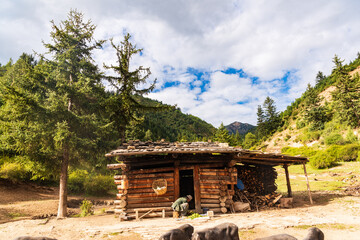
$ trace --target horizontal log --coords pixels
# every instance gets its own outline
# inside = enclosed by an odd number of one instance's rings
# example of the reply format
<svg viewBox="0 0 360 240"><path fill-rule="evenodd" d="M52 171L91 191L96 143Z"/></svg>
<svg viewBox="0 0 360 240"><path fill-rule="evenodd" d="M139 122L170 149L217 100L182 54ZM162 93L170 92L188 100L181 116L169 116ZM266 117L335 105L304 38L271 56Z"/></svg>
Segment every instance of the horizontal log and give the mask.
<svg viewBox="0 0 360 240"><path fill-rule="evenodd" d="M203 184L219 184L224 185L231 184L235 184L237 183L236 179L227 180L223 180L213 179L214 180L208 179L200 179L200 183Z"/></svg>
<svg viewBox="0 0 360 240"><path fill-rule="evenodd" d="M152 173L170 172L172 172L174 171L174 167L166 167L162 168L158 168L146 169L133 170L129 171L129 175L137 174Z"/></svg>
<svg viewBox="0 0 360 240"><path fill-rule="evenodd" d="M140 189L148 188L152 188L152 181L151 183L133 184L129 184L129 189L137 189L142 188ZM174 183L172 182L168 182L168 187L173 187L174 185Z"/></svg>
<svg viewBox="0 0 360 240"><path fill-rule="evenodd" d="M140 198L157 197L161 197L174 196L174 192L172 191L168 191L164 194L160 195L157 195L153 190L153 193L132 193L127 194L128 198L129 199Z"/></svg>
<svg viewBox="0 0 360 240"><path fill-rule="evenodd" d="M219 189L219 185L210 184L206 183L200 183L200 189Z"/></svg>
<svg viewBox="0 0 360 240"><path fill-rule="evenodd" d="M168 202L172 202L174 201L174 197L156 197L152 198L137 198L129 199L128 197L127 201L129 204L146 203L153 203Z"/></svg>
<svg viewBox="0 0 360 240"><path fill-rule="evenodd" d="M210 208L209 211L213 211L215 213L221 213L221 207L217 207L219 208Z"/></svg>
<svg viewBox="0 0 360 240"><path fill-rule="evenodd" d="M218 203L219 205L220 201L219 199L211 199L201 198L201 204L206 203L204 204L209 203Z"/></svg>
<svg viewBox="0 0 360 240"><path fill-rule="evenodd" d="M206 198L215 199L219 199L220 195L217 195L213 194L215 195L205 194L201 194L201 198Z"/></svg>
<svg viewBox="0 0 360 240"><path fill-rule="evenodd" d="M172 201L167 201L169 202L163 202L147 203L128 203L126 208L129 209L137 208L141 208L158 207L171 207L172 203Z"/></svg>
<svg viewBox="0 0 360 240"><path fill-rule="evenodd" d="M210 204L206 203L201 203L201 207L204 208L215 208L220 207L220 204L212 204L214 203Z"/></svg>
<svg viewBox="0 0 360 240"><path fill-rule="evenodd" d="M237 175L237 172L230 172L230 173L226 171L200 171L200 175L203 176L233 176Z"/></svg>
<svg viewBox="0 0 360 240"><path fill-rule="evenodd" d="M148 187L150 188L133 188L126 190L128 192L125 192L129 194L136 193L154 193L154 189L153 191L152 187ZM168 186L167 188L167 192L174 191L174 186Z"/></svg>
<svg viewBox="0 0 360 240"><path fill-rule="evenodd" d="M201 193L208 193L215 194L213 193L217 194L221 191L220 190L219 188L201 188Z"/></svg>
<svg viewBox="0 0 360 240"><path fill-rule="evenodd" d="M156 174L150 173L146 173L148 174L130 174L128 175L128 179L133 179L150 178L172 178L174 177L174 173L154 173Z"/></svg>
<svg viewBox="0 0 360 240"><path fill-rule="evenodd" d="M148 179L144 178L146 179L131 179L127 180L129 181L129 186L134 184L141 183L153 183L155 179ZM174 182L174 178L163 178L168 182ZM117 181L123 181L121 180L114 180Z"/></svg>
<svg viewBox="0 0 360 240"><path fill-rule="evenodd" d="M224 180L230 182L235 182L236 184L237 180L235 177L226 176L222 176L208 175L207 175L204 175L200 176L200 181L215 180Z"/></svg>
<svg viewBox="0 0 360 240"><path fill-rule="evenodd" d="M121 208L125 208L127 204L127 201L125 200L115 200L114 203L115 205Z"/></svg>
<svg viewBox="0 0 360 240"><path fill-rule="evenodd" d="M126 180L127 179L127 175L115 175L114 178L116 180Z"/></svg>
<svg viewBox="0 0 360 240"><path fill-rule="evenodd" d="M110 169L126 169L128 166L126 164L120 163L116 163L118 164L107 164L107 168Z"/></svg>

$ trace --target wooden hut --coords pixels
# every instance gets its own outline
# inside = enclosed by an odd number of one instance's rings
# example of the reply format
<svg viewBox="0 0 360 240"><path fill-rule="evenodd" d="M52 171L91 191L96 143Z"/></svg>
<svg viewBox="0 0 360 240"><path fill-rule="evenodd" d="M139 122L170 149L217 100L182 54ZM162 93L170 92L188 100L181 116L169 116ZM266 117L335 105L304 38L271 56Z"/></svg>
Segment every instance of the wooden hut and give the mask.
<svg viewBox="0 0 360 240"><path fill-rule="evenodd" d="M288 185L288 194L291 195L291 190L287 168L288 164L301 163L305 166L306 158L264 153L257 151L250 151L239 148L230 147L226 144L220 143L196 142L188 143L149 142L131 141L124 144L118 149L106 154L107 157L115 157L118 163L108 165L108 169L117 169L118 173L114 177L118 189L117 200L115 201L116 211L123 219L159 216L168 216L172 215L171 204L181 196L192 195L194 200L190 202L190 208L199 213L205 208L217 212L226 213L231 206L231 200L234 194L234 187L237 183L238 172L243 173L242 166L253 166L272 167L281 164L285 169Z"/></svg>

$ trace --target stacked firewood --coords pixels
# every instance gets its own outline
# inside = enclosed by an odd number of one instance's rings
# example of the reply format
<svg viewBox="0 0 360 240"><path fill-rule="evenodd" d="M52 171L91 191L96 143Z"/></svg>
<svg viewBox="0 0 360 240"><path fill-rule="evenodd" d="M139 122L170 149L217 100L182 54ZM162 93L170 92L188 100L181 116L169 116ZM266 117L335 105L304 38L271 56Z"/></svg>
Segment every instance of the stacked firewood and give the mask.
<svg viewBox="0 0 360 240"><path fill-rule="evenodd" d="M237 172L235 167L229 167L231 168L219 169L200 169L200 184L201 204L201 208L206 208L216 213L219 212L224 213L228 212L228 208L232 212L234 211L232 206L233 202L232 199L234 194L234 190L233 186L236 184L237 176Z"/></svg>
<svg viewBox="0 0 360 240"><path fill-rule="evenodd" d="M257 211L262 208L274 207L275 205L279 203L279 201L282 196L283 195L274 192L272 193L261 196L254 193L249 193L248 191L244 191L237 189L236 188L234 197L234 201L238 201L242 202L249 203L252 210Z"/></svg>
<svg viewBox="0 0 360 240"><path fill-rule="evenodd" d="M242 166L236 166L238 171L238 177L243 183L245 187L245 190L249 192L249 193L253 193L257 195L264 195L269 194L276 191L277 187L275 181L277 177L277 172L273 167L269 166L256 166L244 165Z"/></svg>

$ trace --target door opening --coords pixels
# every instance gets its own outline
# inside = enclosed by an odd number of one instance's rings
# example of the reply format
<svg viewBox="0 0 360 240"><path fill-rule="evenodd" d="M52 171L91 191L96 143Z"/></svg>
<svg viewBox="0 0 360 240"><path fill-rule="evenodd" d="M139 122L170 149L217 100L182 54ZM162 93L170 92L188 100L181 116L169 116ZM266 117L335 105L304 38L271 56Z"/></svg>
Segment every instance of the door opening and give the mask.
<svg viewBox="0 0 360 240"><path fill-rule="evenodd" d="M179 178L180 184L179 182L180 188L180 195L181 197L185 197L186 195L190 195L193 197L192 201L189 202L189 209L195 209L194 187L194 182L193 171L192 169L188 170L180 170L179 173Z"/></svg>

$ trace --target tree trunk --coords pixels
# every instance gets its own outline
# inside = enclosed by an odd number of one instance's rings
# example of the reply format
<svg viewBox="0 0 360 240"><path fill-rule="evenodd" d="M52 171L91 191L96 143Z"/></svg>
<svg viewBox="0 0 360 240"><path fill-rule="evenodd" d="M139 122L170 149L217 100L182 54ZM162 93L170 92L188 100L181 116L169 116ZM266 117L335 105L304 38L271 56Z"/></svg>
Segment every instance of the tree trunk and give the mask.
<svg viewBox="0 0 360 240"><path fill-rule="evenodd" d="M59 192L59 204L58 209L57 218L65 218L67 215L67 179L68 175L69 155L69 147L66 145L64 148L63 153L63 157L61 165L60 181Z"/></svg>

